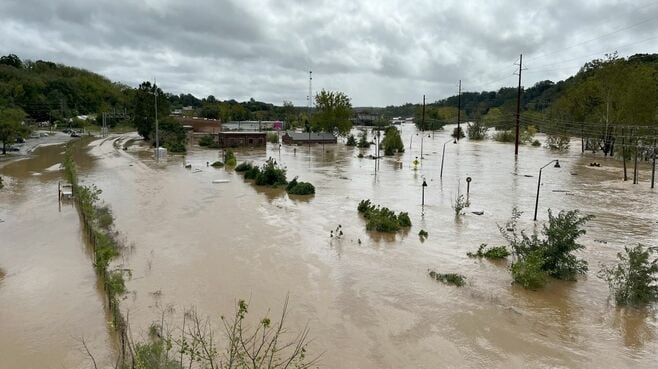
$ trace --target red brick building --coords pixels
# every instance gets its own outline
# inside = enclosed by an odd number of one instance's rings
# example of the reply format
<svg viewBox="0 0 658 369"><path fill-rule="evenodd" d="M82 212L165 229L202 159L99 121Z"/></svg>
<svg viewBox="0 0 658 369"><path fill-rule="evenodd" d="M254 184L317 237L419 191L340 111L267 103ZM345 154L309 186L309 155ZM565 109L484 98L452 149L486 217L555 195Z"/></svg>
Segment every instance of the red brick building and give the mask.
<svg viewBox="0 0 658 369"><path fill-rule="evenodd" d="M266 147L266 132L251 132L235 131L233 132L222 132L218 133L218 140L219 146L223 148L230 147Z"/></svg>

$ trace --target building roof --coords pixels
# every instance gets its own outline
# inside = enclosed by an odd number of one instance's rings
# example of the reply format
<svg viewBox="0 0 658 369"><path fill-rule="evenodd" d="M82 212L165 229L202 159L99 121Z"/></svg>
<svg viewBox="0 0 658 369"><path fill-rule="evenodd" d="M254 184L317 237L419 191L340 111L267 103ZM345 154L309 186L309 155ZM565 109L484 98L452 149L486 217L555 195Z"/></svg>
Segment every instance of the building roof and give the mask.
<svg viewBox="0 0 658 369"><path fill-rule="evenodd" d="M260 131L223 131L219 133L223 135L266 135L266 132Z"/></svg>
<svg viewBox="0 0 658 369"><path fill-rule="evenodd" d="M332 141L337 139L332 133L324 132L311 132L309 137L309 132L293 132L289 131L285 133L293 140L296 141L308 141L309 139L313 141L316 140L330 140Z"/></svg>

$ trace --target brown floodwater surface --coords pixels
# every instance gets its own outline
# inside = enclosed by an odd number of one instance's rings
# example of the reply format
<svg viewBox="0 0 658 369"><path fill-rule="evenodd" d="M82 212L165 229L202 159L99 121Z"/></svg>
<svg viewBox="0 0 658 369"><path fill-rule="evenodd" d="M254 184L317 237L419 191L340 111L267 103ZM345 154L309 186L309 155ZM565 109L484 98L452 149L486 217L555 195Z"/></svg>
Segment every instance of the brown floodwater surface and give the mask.
<svg viewBox="0 0 658 369"><path fill-rule="evenodd" d="M249 299L252 314L278 313L287 294L290 298L289 328L296 332L308 324L312 334L311 352L322 353L321 367L337 368L656 368L658 333L656 309L618 309L609 301L607 284L596 276L601 263L611 263L623 246L641 243L655 246L658 235L656 190L649 189L649 165L641 162L640 185L621 181L621 163L596 156L602 167L588 167L592 154L580 155L575 140L569 153L555 153L546 149L523 146L516 161L513 146L489 141L447 144L443 178L439 178L442 146L451 128L423 138L424 160L416 171L411 163L420 153L420 137L413 126L404 125L401 131L407 150L402 156L382 159L376 176L374 160L357 157L359 149L339 145L289 146L268 145L266 150L237 150L238 161L251 160L260 165L270 156L286 167L289 176L315 184L317 195L307 198L288 196L284 190L256 187L231 170L206 167L221 156L217 150L192 149L184 158L176 155L156 164L147 152L135 146L124 152L121 147L132 135L91 143L90 153L96 160L80 173L86 182L97 184L116 217L115 225L132 247L120 262L133 271L121 309L130 313L134 331L143 331L168 305L176 308L171 317L174 325L184 309L193 306L201 313L215 318L232 312L236 298ZM546 167L543 171L537 227L547 219L547 209L577 209L596 216L587 226L582 255L589 263L590 271L577 282L553 281L541 291L528 291L512 284L507 263L470 259L465 255L483 243L496 245L504 243L496 225L507 222L514 207L524 212L519 224L531 231L538 169L552 159L560 159L561 168ZM355 207L364 198L398 211L409 212L413 225L409 231L393 235L369 234ZM427 276L428 269L465 274L468 283L462 289L444 285ZM458 193L465 194L467 176L472 177L467 215L457 218L451 206ZM0 284L0 303L11 307L2 294L12 277L11 264L0 258L0 264L9 274ZM32 196L13 202L34 210ZM330 231L342 225L343 238L330 238ZM421 206L421 183L426 179L424 215ZM21 246L36 236L17 235ZM423 243L417 235L421 228L430 233ZM88 259L78 260L93 275ZM34 254L17 259L29 265ZM228 183L212 184L214 179L227 179ZM482 217L469 212L483 210Z"/></svg>
<svg viewBox="0 0 658 369"><path fill-rule="evenodd" d="M59 169L64 149L62 145L39 148L32 157L4 163L0 173L7 185L0 193L0 267L7 275L0 279L0 368L89 368L92 364L82 350L81 339L84 338L99 364L105 366L110 365L112 343L108 331L102 293L98 290L96 276L81 234L79 219L76 210L70 203L58 207L57 184L61 177Z"/></svg>

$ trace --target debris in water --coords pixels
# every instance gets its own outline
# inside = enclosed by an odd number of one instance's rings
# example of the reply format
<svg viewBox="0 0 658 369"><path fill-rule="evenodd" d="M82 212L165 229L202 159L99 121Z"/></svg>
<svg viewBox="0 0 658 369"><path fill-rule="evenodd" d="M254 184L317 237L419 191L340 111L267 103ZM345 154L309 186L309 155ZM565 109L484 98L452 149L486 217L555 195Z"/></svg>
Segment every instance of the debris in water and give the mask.
<svg viewBox="0 0 658 369"><path fill-rule="evenodd" d="M481 216L482 215L484 214L484 211L473 211L470 213Z"/></svg>

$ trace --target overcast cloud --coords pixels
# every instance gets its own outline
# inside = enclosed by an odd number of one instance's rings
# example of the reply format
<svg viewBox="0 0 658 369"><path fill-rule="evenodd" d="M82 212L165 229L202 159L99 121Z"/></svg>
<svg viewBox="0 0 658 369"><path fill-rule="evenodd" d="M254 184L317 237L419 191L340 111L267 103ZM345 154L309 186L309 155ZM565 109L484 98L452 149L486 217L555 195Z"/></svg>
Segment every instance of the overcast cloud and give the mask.
<svg viewBox="0 0 658 369"><path fill-rule="evenodd" d="M165 91L240 100L253 98L278 104L290 99L297 105L306 105L309 69L313 69L313 90L326 89L347 92L355 106L380 106L421 101L423 93L432 101L456 94L459 78L465 91L491 90L516 84L515 64L520 53L524 53L523 85L529 86L540 80L559 80L575 73L584 62L616 50L623 56L658 52L658 3L654 0L628 1L516 1L334 0L281 1L275 0L0 0L0 54L14 53L24 59L42 59L84 68L132 86L155 76Z"/></svg>

